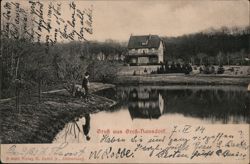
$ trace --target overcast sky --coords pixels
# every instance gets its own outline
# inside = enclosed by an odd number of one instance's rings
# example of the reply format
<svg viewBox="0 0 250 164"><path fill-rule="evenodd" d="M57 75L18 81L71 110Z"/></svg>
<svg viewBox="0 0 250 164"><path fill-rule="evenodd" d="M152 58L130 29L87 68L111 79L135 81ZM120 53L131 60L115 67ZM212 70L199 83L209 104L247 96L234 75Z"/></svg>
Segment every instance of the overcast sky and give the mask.
<svg viewBox="0 0 250 164"><path fill-rule="evenodd" d="M198 32L212 27L216 29L225 26L229 27L236 26L245 26L249 25L249 0L138 0L134 1L130 0L100 0L96 1L90 0L79 0L74 2L77 4L77 8L87 8L91 5L93 5L93 35L87 37L87 39L92 40L104 41L107 39L112 39L120 41L128 41L130 34L139 35L156 34L162 36L180 36L180 35ZM58 0L52 2L61 2L63 7L63 17L66 20L71 18L71 11L69 9L68 5L71 0ZM29 6L27 0L18 1L23 6ZM39 0L48 6L48 0ZM46 12L46 7L43 8ZM44 17L46 17L45 13Z"/></svg>
<svg viewBox="0 0 250 164"><path fill-rule="evenodd" d="M230 27L235 26L244 26L249 25L249 2L245 0L238 1L234 0L216 0L204 0L200 1L196 0L178 0L180 1L168 0L165 1L161 0L137 0L136 2L132 1L122 1L118 2L112 1L100 1L93 3L94 7L94 32L93 39L100 40L104 40L108 38L119 40L127 40L131 33L134 35L149 34L157 34L161 36L177 36L185 34L197 32L211 27L215 28L219 28L222 26L226 26Z"/></svg>

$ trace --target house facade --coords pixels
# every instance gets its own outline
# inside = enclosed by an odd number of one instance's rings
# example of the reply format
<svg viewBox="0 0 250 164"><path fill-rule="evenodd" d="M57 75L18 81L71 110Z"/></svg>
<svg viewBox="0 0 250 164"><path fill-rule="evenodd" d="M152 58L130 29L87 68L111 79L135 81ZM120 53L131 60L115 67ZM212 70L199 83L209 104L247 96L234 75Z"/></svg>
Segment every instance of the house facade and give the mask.
<svg viewBox="0 0 250 164"><path fill-rule="evenodd" d="M130 36L130 38L128 44L128 61L130 65L146 65L155 64L163 62L163 51L164 47L163 46L163 42L159 36L157 35L144 35L142 36Z"/></svg>

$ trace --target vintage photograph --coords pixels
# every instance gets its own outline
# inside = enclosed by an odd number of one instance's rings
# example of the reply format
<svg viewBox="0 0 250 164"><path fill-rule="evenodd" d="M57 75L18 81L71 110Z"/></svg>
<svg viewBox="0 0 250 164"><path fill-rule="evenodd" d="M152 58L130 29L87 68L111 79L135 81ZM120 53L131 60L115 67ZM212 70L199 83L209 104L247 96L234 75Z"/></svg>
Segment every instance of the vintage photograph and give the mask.
<svg viewBox="0 0 250 164"><path fill-rule="evenodd" d="M250 86L250 2L246 0L139 0L135 1L127 0L57 0L53 1L43 0L1 0L1 33L0 76L1 158L2 163L35 162L70 162L74 163L89 162L173 162L199 160L208 160L221 163L235 161L242 163L249 162ZM56 150L51 147L58 145ZM50 148L43 148L46 144Z"/></svg>

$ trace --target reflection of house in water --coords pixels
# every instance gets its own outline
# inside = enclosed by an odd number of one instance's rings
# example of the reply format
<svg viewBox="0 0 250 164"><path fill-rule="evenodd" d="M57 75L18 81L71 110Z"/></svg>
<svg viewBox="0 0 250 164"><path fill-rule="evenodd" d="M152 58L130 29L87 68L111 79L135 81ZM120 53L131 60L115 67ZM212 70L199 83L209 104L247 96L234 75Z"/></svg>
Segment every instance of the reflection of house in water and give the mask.
<svg viewBox="0 0 250 164"><path fill-rule="evenodd" d="M250 95L244 87L228 88L221 89L220 87L205 88L203 87L193 87L193 86L181 88L177 87L171 87L162 89L156 86L143 86L139 86L119 87L117 89L117 97L121 100L123 108L128 107L130 115L132 119L137 118L158 118L162 115L180 114L182 116L192 118L197 118L209 120L212 120L212 122L221 121L224 123L228 123L233 118L232 122L237 123L245 122L249 123L250 121L249 117L250 111Z"/></svg>
<svg viewBox="0 0 250 164"><path fill-rule="evenodd" d="M160 117L162 115L164 107L164 101L161 95L157 90L149 89L144 87L142 88L138 87L131 90L130 89L129 96L129 103L128 108L132 119L137 118L147 118L151 119L152 118L156 119Z"/></svg>

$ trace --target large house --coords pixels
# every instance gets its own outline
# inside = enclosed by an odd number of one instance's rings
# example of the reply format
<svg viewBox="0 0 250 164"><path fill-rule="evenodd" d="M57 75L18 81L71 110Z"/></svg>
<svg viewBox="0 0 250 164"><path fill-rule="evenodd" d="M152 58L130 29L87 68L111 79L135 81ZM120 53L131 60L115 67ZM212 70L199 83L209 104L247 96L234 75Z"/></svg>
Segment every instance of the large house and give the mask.
<svg viewBox="0 0 250 164"><path fill-rule="evenodd" d="M163 42L159 36L157 35L150 35L136 36L132 36L131 34L128 44L128 48L129 52L127 57L128 57L129 64L134 65L146 65L155 64L163 62Z"/></svg>

